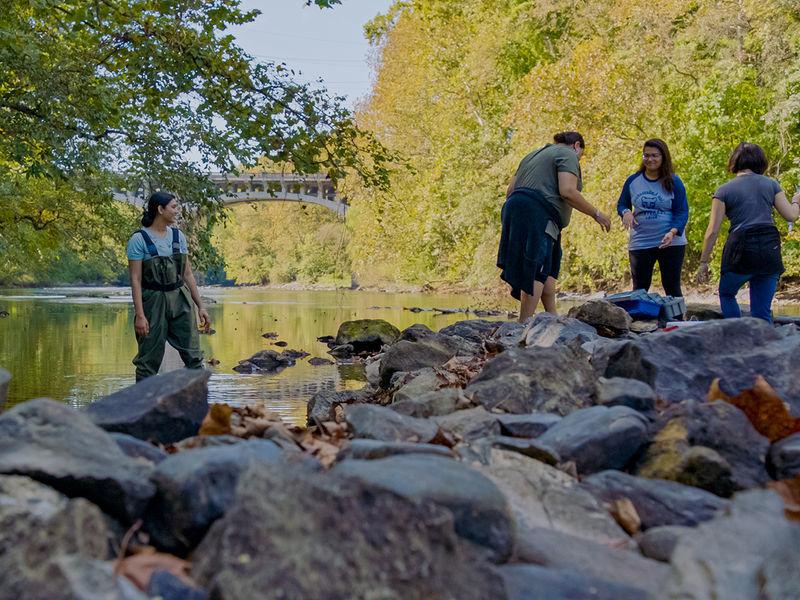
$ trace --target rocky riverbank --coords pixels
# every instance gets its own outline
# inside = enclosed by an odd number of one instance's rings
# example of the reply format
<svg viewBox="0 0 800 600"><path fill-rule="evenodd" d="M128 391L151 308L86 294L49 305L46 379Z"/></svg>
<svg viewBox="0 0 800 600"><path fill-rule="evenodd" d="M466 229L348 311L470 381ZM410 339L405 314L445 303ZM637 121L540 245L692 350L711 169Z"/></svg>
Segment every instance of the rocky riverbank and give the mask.
<svg viewBox="0 0 800 600"><path fill-rule="evenodd" d="M208 372L183 370L159 375L107 397L82 412L48 399L31 400L0 414L0 598L219 599L288 598L618 600L648 598L752 600L800 598L800 419L800 381L795 364L800 348L800 331L794 323L775 328L754 319L708 321L672 331L636 334L624 310L593 301L562 318L541 313L525 325L467 319L436 332L418 324L401 331L376 319L345 323L331 343L333 356L364 356L369 384L361 391L321 392L309 399L307 428L289 426L265 411L207 404ZM274 352L250 360L249 370L285 366ZM0 370L0 406L8 377Z"/></svg>

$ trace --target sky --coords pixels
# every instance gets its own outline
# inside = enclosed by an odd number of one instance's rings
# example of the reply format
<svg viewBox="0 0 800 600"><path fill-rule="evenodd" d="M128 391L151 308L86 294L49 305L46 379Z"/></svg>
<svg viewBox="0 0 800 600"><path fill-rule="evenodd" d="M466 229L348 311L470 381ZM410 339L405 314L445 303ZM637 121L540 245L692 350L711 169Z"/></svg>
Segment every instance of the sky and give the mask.
<svg viewBox="0 0 800 600"><path fill-rule="evenodd" d="M334 95L346 96L348 107L353 108L358 100L366 96L371 88L372 74L368 61L370 48L363 34L363 26L376 15L386 12L393 0L344 0L332 9L320 9L315 6L305 6L304 0L243 0L242 8L259 10L263 13L252 23L230 29L241 47L256 59L283 62L301 74L297 79L312 82L323 78L325 87Z"/></svg>

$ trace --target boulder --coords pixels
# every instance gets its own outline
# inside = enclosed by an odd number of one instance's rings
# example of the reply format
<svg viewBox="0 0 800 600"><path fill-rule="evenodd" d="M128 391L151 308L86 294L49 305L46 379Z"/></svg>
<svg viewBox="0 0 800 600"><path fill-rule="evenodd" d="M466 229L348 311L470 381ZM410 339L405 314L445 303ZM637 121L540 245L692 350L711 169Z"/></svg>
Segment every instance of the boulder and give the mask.
<svg viewBox="0 0 800 600"><path fill-rule="evenodd" d="M290 356L283 353L279 353L273 350L261 350L249 358L241 361L237 365L233 367L233 370L240 373L252 374L273 373L295 364L296 360Z"/></svg>
<svg viewBox="0 0 800 600"><path fill-rule="evenodd" d="M81 496L90 500L106 512L129 524L139 516L156 490L149 479L152 468L126 456L109 434L92 423L86 414L49 399L38 399L19 404L0 415L0 474L26 475L56 489L70 497Z"/></svg>
<svg viewBox="0 0 800 600"><path fill-rule="evenodd" d="M357 404L346 407L345 419L354 437L394 442L410 441L427 443L436 438L439 431L438 425L434 421L405 416L383 406L368 404Z"/></svg>
<svg viewBox="0 0 800 600"><path fill-rule="evenodd" d="M369 390L349 390L339 391L323 390L313 395L309 400L307 404L307 426L315 425L317 421L321 422L336 421L336 415L337 407L364 402L369 397Z"/></svg>
<svg viewBox="0 0 800 600"><path fill-rule="evenodd" d="M532 348L521 350L509 350L488 361L479 375L473 379L467 387L466 392L473 400L489 409L497 408L507 412L520 414L538 411L565 415L575 410L589 406L593 403L596 392L596 376L584 356L564 346L555 346L550 348Z"/></svg>
<svg viewBox="0 0 800 600"><path fill-rule="evenodd" d="M88 416L97 425L108 431L125 433L144 440L152 440L166 444L196 435L208 411L208 387L209 371L198 369L179 369L144 379L136 384L93 402L87 409Z"/></svg>
<svg viewBox="0 0 800 600"><path fill-rule="evenodd" d="M579 320L593 327L602 337L618 337L628 332L632 323L632 318L625 310L605 300L590 300L585 303L571 308L568 313L568 317Z"/></svg>
<svg viewBox="0 0 800 600"><path fill-rule="evenodd" d="M611 378L600 378L598 387L597 404L605 406L625 406L647 414L652 413L655 407L656 395L652 387L643 381L618 377Z"/></svg>
<svg viewBox="0 0 800 600"><path fill-rule="evenodd" d="M445 446L433 444L405 442L389 442L367 439L354 439L338 453L337 459L340 460L352 458L369 460L404 454L432 454L451 458L455 457L453 452Z"/></svg>
<svg viewBox="0 0 800 600"><path fill-rule="evenodd" d="M412 373L408 373L399 388L393 393L392 398L393 403L414 399L422 395L439 389L445 383L437 374L433 368L424 368Z"/></svg>
<svg viewBox="0 0 800 600"><path fill-rule="evenodd" d="M517 527L546 528L609 546L622 547L634 547L631 539L601 506L589 492L579 487L576 480L565 473L544 463L514 452L494 448L490 452L487 464L473 463L473 467L492 481L501 491L509 503Z"/></svg>
<svg viewBox="0 0 800 600"><path fill-rule="evenodd" d="M497 329L500 324L496 321L492 321L477 319L472 320L462 320L440 329L439 333L450 336L455 336L463 338L478 345L482 344L486 339L490 338Z"/></svg>
<svg viewBox="0 0 800 600"><path fill-rule="evenodd" d="M769 451L768 460L770 471L775 479L790 479L796 476L800 475L800 433L796 433L787 437L772 444Z"/></svg>
<svg viewBox="0 0 800 600"><path fill-rule="evenodd" d="M513 523L508 503L498 488L485 476L457 461L437 456L420 454L395 456L377 460L350 460L339 463L332 471L336 474L354 479L364 485L395 493L417 504L429 502L445 507L452 512L456 534L485 549L494 562L506 561L511 554L513 542Z"/></svg>
<svg viewBox="0 0 800 600"><path fill-rule="evenodd" d="M574 412L562 419L537 438L541 442L554 448L565 461L574 461L580 474L588 474L607 469L622 469L627 465L647 439L648 424L646 418L636 411L625 406L614 406L609 408L602 406L595 406Z"/></svg>
<svg viewBox="0 0 800 600"><path fill-rule="evenodd" d="M7 398L7 394L9 385L11 378L10 373L4 369L0 368L0 412L4 409Z"/></svg>
<svg viewBox="0 0 800 600"><path fill-rule="evenodd" d="M502 432L496 415L479 406L474 408L457 411L447 415L432 417L441 429L450 433L465 441L468 441L488 436L498 435Z"/></svg>
<svg viewBox="0 0 800 600"><path fill-rule="evenodd" d="M384 600L402 600L410 598L435 598L443 600L480 600L497 597L502 585L481 563L472 561L457 541L450 512L429 502L416 503L391 492L382 492L369 483L362 484L356 479L343 479L333 474L297 474L259 464L248 471L237 491L234 503L223 518L216 522L193 555L193 576L218 600L236 600L246 598L324 600L336 598L380 598ZM404 457L379 461L344 461L337 469L354 463L371 465ZM449 464L456 462L439 458Z"/></svg>
<svg viewBox="0 0 800 600"><path fill-rule="evenodd" d="M674 549L671 558L672 569L663 591L664 597L671 598L750 600L755 598L778 599L796 598L800 585L800 575L796 566L800 560L800 524L786 520L784 512L784 504L774 492L763 490L751 490L736 495L728 509L713 519L698 526L691 535L682 535Z"/></svg>
<svg viewBox="0 0 800 600"><path fill-rule="evenodd" d="M524 345L528 347L550 347L556 345L566 345L577 349L587 342L593 341L599 337L595 328L577 319L555 315L547 312L543 312L535 315L526 325L524 340Z"/></svg>
<svg viewBox="0 0 800 600"><path fill-rule="evenodd" d="M413 398L396 401L388 406L393 410L404 415L420 418L449 415L454 412L462 405L467 405L469 401L464 395L460 388L445 388L425 393Z"/></svg>
<svg viewBox="0 0 800 600"><path fill-rule="evenodd" d="M418 341L435 333L427 326L423 324L414 324L402 331L397 341L404 340L413 342Z"/></svg>
<svg viewBox="0 0 800 600"><path fill-rule="evenodd" d="M781 397L788 401L794 414L800 417L800 378L794 376L795 358L800 352L800 335L784 336L774 327L760 319L741 318L712 321L673 331L643 336L634 341L618 341L598 347L592 357L592 363L599 374L609 377L628 377L644 381L652 386L659 397L671 403L705 398L713 380L719 376L722 390L731 396L753 387L757 375L762 375Z"/></svg>
<svg viewBox="0 0 800 600"><path fill-rule="evenodd" d="M463 338L438 334L432 334L414 342L403 340L397 342L390 346L384 354L381 360L380 371L380 382L382 387L388 388L394 374L398 372L407 372L414 371L428 367L439 367L455 356L470 356L478 353L478 346Z"/></svg>
<svg viewBox="0 0 800 600"><path fill-rule="evenodd" d="M503 414L497 415L497 419L500 423L501 433L506 436L525 438L535 438L541 435L561 420L560 416L549 413L518 414Z"/></svg>
<svg viewBox="0 0 800 600"><path fill-rule="evenodd" d="M643 555L652 559L663 562L669 562L675 547L681 536L686 534L690 535L693 530L691 527L673 525L675 526L663 526L653 527L644 532L638 539L640 550Z"/></svg>
<svg viewBox="0 0 800 600"><path fill-rule="evenodd" d="M369 352L379 352L382 346L394 343L400 337L400 331L394 326L382 319L359 319L361 320L346 321L340 324L335 340L335 345L352 345L354 353Z"/></svg>
<svg viewBox="0 0 800 600"><path fill-rule="evenodd" d="M732 405L725 402L703 402L688 401L669 407L656 422L656 433L638 465L637 474L651 478L667 479L702 488L721 496L730 496L733 491L760 486L769 479L765 465L765 460L769 447L768 441L754 430L744 413Z"/></svg>
<svg viewBox="0 0 800 600"><path fill-rule="evenodd" d="M643 597L648 593L655 595L670 571L667 566L641 556L629 550L611 547L592 541L565 534L552 529L520 527L517 532L513 562L530 563L557 569L572 569L580 574L643 589Z"/></svg>
<svg viewBox="0 0 800 600"><path fill-rule="evenodd" d="M577 573L573 568L554 569L528 564L513 564L500 567L496 571L502 576L505 586L507 600L642 600L644 593L641 587L635 587Z"/></svg>
<svg viewBox="0 0 800 600"><path fill-rule="evenodd" d="M641 521L642 530L667 525L678 525L692 527L714 517L717 512L726 508L729 502L707 491L670 481L637 477L619 471L610 470L597 473L583 479L581 485L596 497L600 502L611 503L617 500L627 499L631 501Z"/></svg>
<svg viewBox="0 0 800 600"><path fill-rule="evenodd" d="M130 458L143 460L155 465L160 462L169 455L159 448L150 443L127 434L111 432L110 435L114 440L122 451Z"/></svg>
<svg viewBox="0 0 800 600"><path fill-rule="evenodd" d="M252 439L235 444L184 451L172 455L157 466L152 479L158 489L145 515L145 528L150 534L156 546L171 553L184 554L198 544L212 523L223 515L233 500L235 489L241 475L253 462L276 463L282 461L283 456L278 446L271 441L260 439Z"/></svg>

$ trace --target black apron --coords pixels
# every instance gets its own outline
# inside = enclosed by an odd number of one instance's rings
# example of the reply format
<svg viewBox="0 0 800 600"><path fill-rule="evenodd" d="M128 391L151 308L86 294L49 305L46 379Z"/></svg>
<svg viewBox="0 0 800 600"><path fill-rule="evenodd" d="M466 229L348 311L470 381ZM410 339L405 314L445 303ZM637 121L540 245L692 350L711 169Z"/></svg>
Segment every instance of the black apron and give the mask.
<svg viewBox="0 0 800 600"><path fill-rule="evenodd" d="M781 274L784 270L781 254L781 243L779 231L774 224L761 224L730 232L723 249L721 269L722 273L731 272L740 274L763 275Z"/></svg>

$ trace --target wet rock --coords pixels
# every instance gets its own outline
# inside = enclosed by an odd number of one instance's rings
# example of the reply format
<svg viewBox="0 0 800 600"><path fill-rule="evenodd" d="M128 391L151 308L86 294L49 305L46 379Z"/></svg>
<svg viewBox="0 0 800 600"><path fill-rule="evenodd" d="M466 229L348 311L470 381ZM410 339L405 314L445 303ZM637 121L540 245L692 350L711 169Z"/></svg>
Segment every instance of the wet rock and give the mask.
<svg viewBox="0 0 800 600"><path fill-rule="evenodd" d="M502 435L521 438L535 438L541 435L561 420L560 416L549 413L534 413L521 415L511 414L501 414L496 416L500 424Z"/></svg>
<svg viewBox="0 0 800 600"><path fill-rule="evenodd" d="M87 498L109 514L129 523L141 514L155 490L148 477L153 469L126 456L109 434L92 423L86 414L49 399L37 399L20 404L0 415L0 473L25 475L52 487L70 497L81 496Z"/></svg>
<svg viewBox="0 0 800 600"><path fill-rule="evenodd" d="M560 420L537 439L544 444L552 446L561 456L563 460L574 461L580 474L588 474L607 469L623 469L647 439L647 420L639 413L627 407L617 406L609 408L600 406L596 406L574 412Z"/></svg>
<svg viewBox="0 0 800 600"><path fill-rule="evenodd" d="M568 317L580 320L596 329L597 333L605 337L618 337L627 333L630 329L632 318L625 310L605 300L590 300L582 305L571 308L568 313Z"/></svg>
<svg viewBox="0 0 800 600"><path fill-rule="evenodd" d="M656 396L652 387L640 380L615 377L610 379L600 378L598 387L597 404L605 406L626 406L643 413L652 413L655 406Z"/></svg>
<svg viewBox="0 0 800 600"><path fill-rule="evenodd" d="M131 386L96 401L87 408L87 414L94 423L105 430L127 434L143 440L152 440L166 444L196 435L209 409L207 400L210 371L195 369L180 369L147 378Z"/></svg>
<svg viewBox="0 0 800 600"><path fill-rule="evenodd" d="M554 569L528 564L503 565L497 569L504 581L508 600L642 600L644 592L641 588L617 583L577 573L572 568Z"/></svg>
<svg viewBox="0 0 800 600"><path fill-rule="evenodd" d="M147 589L147 596L150 598L159 598L162 600L207 600L209 594L203 589L190 586L174 575L166 571L154 571L151 577Z"/></svg>
<svg viewBox="0 0 800 600"><path fill-rule="evenodd" d="M233 500L235 489L242 473L254 462L275 463L283 460L283 455L278 446L271 441L259 439L253 439L236 444L185 451L172 455L157 467L152 478L157 490L145 516L145 528L160 549L179 554L185 553L198 543L212 523L223 515Z"/></svg>
<svg viewBox="0 0 800 600"><path fill-rule="evenodd" d="M472 320L462 320L441 329L439 333L444 335L461 337L478 345L480 345L496 331L499 325L498 321L490 321L478 319Z"/></svg>
<svg viewBox="0 0 800 600"><path fill-rule="evenodd" d="M490 451L487 463L474 462L472 466L495 483L509 502L514 519L518 527L542 527L609 546L624 548L634 546L629 537L588 491L579 487L576 480L556 468L518 453L494 448Z"/></svg>
<svg viewBox="0 0 800 600"><path fill-rule="evenodd" d="M448 508L453 514L456 534L488 550L494 562L503 562L511 555L513 541L513 525L508 503L498 488L486 477L457 461L433 455L403 455L368 461L351 460L340 463L333 469L333 473L355 479L365 485L392 492L419 504L430 502Z"/></svg>
<svg viewBox="0 0 800 600"><path fill-rule="evenodd" d="M326 335L327 336L323 336L317 337L317 341L329 345L334 345L335 343L335 338L334 336Z"/></svg>
<svg viewBox="0 0 800 600"><path fill-rule="evenodd" d="M370 352L378 352L383 345L391 344L397 340L400 334L398 329L383 319L361 319L343 322L339 327L335 340L336 346L347 345L353 346L353 353Z"/></svg>
<svg viewBox="0 0 800 600"><path fill-rule="evenodd" d="M317 422L335 421L337 407L364 402L368 397L370 393L366 390L351 390L337 391L323 390L315 394L309 400L307 404L307 426L313 425Z"/></svg>
<svg viewBox="0 0 800 600"><path fill-rule="evenodd" d="M246 598L324 600L335 598L378 598L389 600L403 600L409 598L439 598L443 600L480 600L493 597L502 585L484 566L469 559L457 541L450 512L427 501L416 503L395 493L381 491L370 482L361 483L356 479L343 479L333 474L300 475L264 466L249 470L237 492L234 503L223 518L216 522L193 556L193 575L216 599L229 600ZM348 465L372 465L405 457L397 457L376 461L344 461L335 470ZM458 466L453 460L437 459Z"/></svg>
<svg viewBox="0 0 800 600"><path fill-rule="evenodd" d="M423 324L414 324L402 331L397 341L401 341L402 340L414 342L434 334L434 332L427 326Z"/></svg>
<svg viewBox="0 0 800 600"><path fill-rule="evenodd" d="M419 418L448 415L456 411L459 406L468 402L461 389L455 388L445 388L429 392L413 398L396 401L389 405L389 408L403 415Z"/></svg>
<svg viewBox="0 0 800 600"><path fill-rule="evenodd" d="M473 400L489 409L497 408L512 413L523 414L538 411L565 415L575 410L589 406L593 403L596 392L596 377L590 365L584 356L564 346L556 346L549 348L532 348L521 350L509 350L488 361L479 375L473 379L467 387L466 392Z"/></svg>
<svg viewBox="0 0 800 600"><path fill-rule="evenodd" d="M252 374L269 373L278 371L295 364L295 359L273 350L262 350L247 359L240 361L237 366L233 367L233 370L240 373Z"/></svg>
<svg viewBox="0 0 800 600"><path fill-rule="evenodd" d="M769 453L769 463L770 471L776 479L790 479L800 474L800 433L796 433L772 444Z"/></svg>
<svg viewBox="0 0 800 600"><path fill-rule="evenodd" d="M729 502L713 494L700 489L670 481L637 477L618 471L610 470L597 473L583 479L581 485L596 497L600 502L609 503L626 498L632 502L641 521L642 529L667 525L679 525L691 527L714 517L717 512L726 508Z"/></svg>
<svg viewBox="0 0 800 600"><path fill-rule="evenodd" d="M737 408L725 402L715 402L711 403L688 401L673 406L666 410L656 422L656 433L637 467L637 474L652 478L667 479L702 488L721 496L729 496L733 491L760 486L769 479L764 462L769 446L768 441L754 430L744 413Z"/></svg>
<svg viewBox="0 0 800 600"><path fill-rule="evenodd" d="M334 362L324 358L317 357L313 357L308 360L308 364L315 366L330 365L334 364Z"/></svg>
<svg viewBox="0 0 800 600"><path fill-rule="evenodd" d="M384 458L391 456L405 454L433 454L450 458L454 457L453 452L445 446L432 444L405 442L389 442L367 439L353 439L339 454L337 459L341 460L350 458L370 460Z"/></svg>
<svg viewBox="0 0 800 600"><path fill-rule="evenodd" d="M785 516L783 503L774 492L753 489L736 495L729 509L712 520L698 526L692 534L681 536L671 556L672 570L664 590L664 596L670 598L749 600L756 598L780 599L797 597L800 581L797 565L800 560L800 524L788 521Z"/></svg>
<svg viewBox="0 0 800 600"><path fill-rule="evenodd" d="M311 355L309 353L301 350L287 349L282 352L283 356L290 358L296 361L297 360L304 358ZM320 360L325 360L324 358Z"/></svg>
<svg viewBox="0 0 800 600"><path fill-rule="evenodd" d="M783 399L790 403L792 413L800 415L800 378L794 376L796 356L800 353L800 335L783 336L776 328L759 319L742 318L712 321L673 331L642 336L635 341L613 342L600 347L593 353L592 363L599 374L609 377L629 377L647 382L654 388L658 396L671 403L705 398L713 379L720 377L722 390L731 396L753 386L757 375L762 375Z"/></svg>
<svg viewBox="0 0 800 600"><path fill-rule="evenodd" d="M436 438L439 431L438 425L433 421L405 416L385 407L371 404L359 404L346 407L345 414L345 419L354 437L395 442L409 441L427 443Z"/></svg>
<svg viewBox="0 0 800 600"><path fill-rule="evenodd" d="M0 368L0 412L4 409L7 398L7 393L11 376L9 372L4 369Z"/></svg>
<svg viewBox="0 0 800 600"><path fill-rule="evenodd" d="M665 526L653 527L644 532L638 539L638 544L643 555L652 559L664 562L669 562L675 547L681 536L686 534L690 535L693 530L691 527L679 526Z"/></svg>
<svg viewBox="0 0 800 600"><path fill-rule="evenodd" d="M489 436L500 435L501 429L496 415L488 412L483 407L479 406L474 408L456 411L450 414L432 418L443 430L451 433L463 440L467 441Z"/></svg>
<svg viewBox="0 0 800 600"><path fill-rule="evenodd" d="M437 390L445 383L437 374L433 368L424 368L412 373L408 373L406 377L407 379L392 396L393 402L401 402L405 400L411 400L430 392Z"/></svg>
<svg viewBox="0 0 800 600"><path fill-rule="evenodd" d="M167 453L150 443L127 434L111 432L110 435L127 456L134 459L141 459L153 464L157 464L167 457Z"/></svg>
<svg viewBox="0 0 800 600"><path fill-rule="evenodd" d="M530 347L550 347L556 345L566 345L576 348L599 337L595 328L577 319L555 315L546 312L542 312L535 315L527 324L524 339L524 345Z"/></svg>
<svg viewBox="0 0 800 600"><path fill-rule="evenodd" d="M477 352L477 348L469 342L461 338L437 334L433 334L415 342L401 340L389 347L382 357L380 367L380 382L382 387L388 387L394 374L398 372L410 372L429 367L438 367L457 355L463 356L472 355Z"/></svg>

